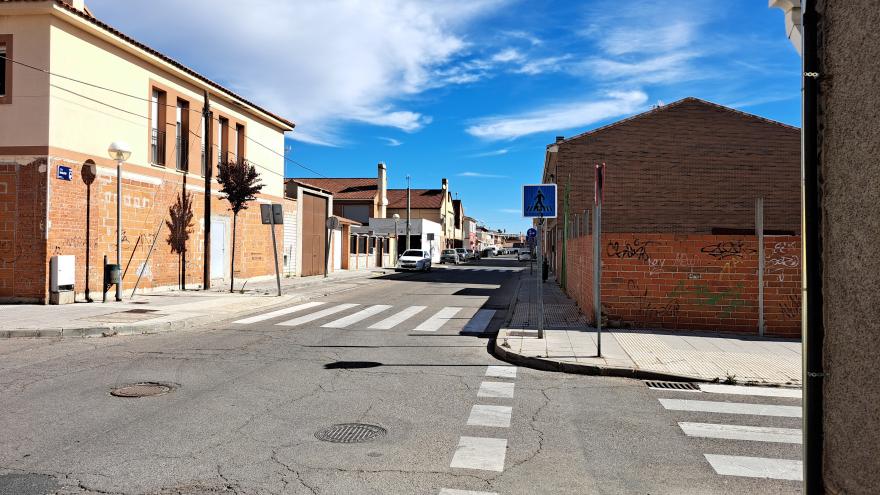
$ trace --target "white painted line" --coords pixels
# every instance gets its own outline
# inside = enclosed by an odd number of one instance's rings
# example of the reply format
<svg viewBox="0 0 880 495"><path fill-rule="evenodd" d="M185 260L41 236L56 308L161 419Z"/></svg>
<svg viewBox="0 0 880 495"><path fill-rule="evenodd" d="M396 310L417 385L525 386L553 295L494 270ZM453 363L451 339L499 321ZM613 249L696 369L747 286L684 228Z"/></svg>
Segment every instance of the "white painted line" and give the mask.
<svg viewBox="0 0 880 495"><path fill-rule="evenodd" d="M732 385L710 384L700 384L699 388L704 392L722 394L745 395L758 396L794 398L802 399L802 389L761 387Z"/></svg>
<svg viewBox="0 0 880 495"><path fill-rule="evenodd" d="M390 329L410 318L414 316L425 309L426 309L426 306L411 306L369 327L371 329Z"/></svg>
<svg viewBox="0 0 880 495"><path fill-rule="evenodd" d="M754 441L798 444L802 444L802 433L800 429L749 426L684 422L678 422L679 426L686 435L694 437Z"/></svg>
<svg viewBox="0 0 880 495"><path fill-rule="evenodd" d="M387 305L374 305L355 313L325 324L321 327L332 328L345 328L353 324L387 310L393 306Z"/></svg>
<svg viewBox="0 0 880 495"><path fill-rule="evenodd" d="M359 304L342 304L319 311L297 318L276 324L282 326L296 326L316 320L334 314L359 306Z"/></svg>
<svg viewBox="0 0 880 495"><path fill-rule="evenodd" d="M464 490L442 488L438 495L499 495L495 492L480 492L476 491Z"/></svg>
<svg viewBox="0 0 880 495"><path fill-rule="evenodd" d="M495 382L485 381L481 383L477 396L482 397L514 398L514 383L504 382Z"/></svg>
<svg viewBox="0 0 880 495"><path fill-rule="evenodd" d="M759 404L724 402L704 401L677 399L667 399L662 398L658 399L667 410L690 411L734 414L790 417L802 417L802 412L801 407L797 406L783 406Z"/></svg>
<svg viewBox="0 0 880 495"><path fill-rule="evenodd" d="M459 312L463 308L457 307L444 307L414 329L416 331L436 331L442 327L447 322Z"/></svg>
<svg viewBox="0 0 880 495"><path fill-rule="evenodd" d="M462 436L453 457L450 467L455 468L495 471L499 472L503 471L507 444L507 439L495 438L469 437Z"/></svg>
<svg viewBox="0 0 880 495"><path fill-rule="evenodd" d="M290 307L251 317L235 321L234 324L247 324L254 323L297 312L307 309L325 304L324 302L310 302Z"/></svg>
<svg viewBox="0 0 880 495"><path fill-rule="evenodd" d="M481 333L485 331L492 319L496 311L489 309L480 309L463 328L463 332Z"/></svg>
<svg viewBox="0 0 880 495"><path fill-rule="evenodd" d="M491 377L503 378L507 378L516 379L517 367L513 366L488 366L486 373L486 376Z"/></svg>
<svg viewBox="0 0 880 495"><path fill-rule="evenodd" d="M466 425L473 426L480 426L499 427L506 428L510 426L512 408L507 406L479 405L473 405L469 418Z"/></svg>
<svg viewBox="0 0 880 495"><path fill-rule="evenodd" d="M796 460L739 456L703 454L717 474L724 475L802 481L803 469L802 461Z"/></svg>

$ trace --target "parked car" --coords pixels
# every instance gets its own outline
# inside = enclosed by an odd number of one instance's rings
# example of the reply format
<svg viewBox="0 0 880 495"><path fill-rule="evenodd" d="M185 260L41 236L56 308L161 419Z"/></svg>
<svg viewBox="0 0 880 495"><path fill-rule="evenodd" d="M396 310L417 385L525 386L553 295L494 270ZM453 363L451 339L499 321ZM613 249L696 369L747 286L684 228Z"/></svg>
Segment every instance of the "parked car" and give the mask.
<svg viewBox="0 0 880 495"><path fill-rule="evenodd" d="M481 259L481 254L480 252L473 249L468 249L468 251L470 255L472 260L476 260Z"/></svg>
<svg viewBox="0 0 880 495"><path fill-rule="evenodd" d="M534 257L533 253L526 248L517 252L517 260L520 261L529 261L533 259Z"/></svg>
<svg viewBox="0 0 880 495"><path fill-rule="evenodd" d="M460 257L458 252L454 249L446 249L441 252L440 263L443 264L447 263L460 264Z"/></svg>
<svg viewBox="0 0 880 495"><path fill-rule="evenodd" d="M459 257L462 262L466 262L470 260L471 259L470 254L467 249L463 248L455 248L455 250L459 255Z"/></svg>
<svg viewBox="0 0 880 495"><path fill-rule="evenodd" d="M512 247L507 250L509 254L512 254L519 255L519 253L524 251L528 251L528 247L523 243L517 242L518 243L513 243Z"/></svg>
<svg viewBox="0 0 880 495"><path fill-rule="evenodd" d="M484 257L488 257L495 256L495 251L493 247L487 247L482 250L481 255Z"/></svg>
<svg viewBox="0 0 880 495"><path fill-rule="evenodd" d="M431 257L429 251L409 249L405 251L399 258L396 270L406 270L431 271Z"/></svg>

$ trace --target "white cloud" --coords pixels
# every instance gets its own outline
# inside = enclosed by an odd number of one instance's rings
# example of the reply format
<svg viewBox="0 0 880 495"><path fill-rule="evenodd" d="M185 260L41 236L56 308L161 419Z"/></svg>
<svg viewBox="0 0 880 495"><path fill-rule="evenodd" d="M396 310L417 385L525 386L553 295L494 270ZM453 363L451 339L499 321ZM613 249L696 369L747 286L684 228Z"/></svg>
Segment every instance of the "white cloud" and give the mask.
<svg viewBox="0 0 880 495"><path fill-rule="evenodd" d="M499 209L498 211L503 213L516 214L522 213L522 210L518 209L507 208L503 209Z"/></svg>
<svg viewBox="0 0 880 495"><path fill-rule="evenodd" d="M460 177L481 178L505 178L508 176L502 175L490 174L475 172L464 172L456 175Z"/></svg>
<svg viewBox="0 0 880 495"><path fill-rule="evenodd" d="M561 131L567 129L582 127L611 118L632 114L641 108L647 102L648 96L643 91L627 91L623 92L610 92L602 98L568 102L557 104L515 115L490 117L479 121L467 128L467 132L476 137L488 140L514 139L522 136L539 132Z"/></svg>
<svg viewBox="0 0 880 495"><path fill-rule="evenodd" d="M413 109L401 108L401 100L437 85L433 73L463 54L467 47L464 34L474 22L510 0L451 0L438 3L430 0L288 0L251 0L244 9L241 2L155 0L89 0L90 7L100 19L171 56L259 104L298 123L292 138L323 144L340 143L340 124L355 121L413 132L430 123L430 118Z"/></svg>
<svg viewBox="0 0 880 495"><path fill-rule="evenodd" d="M502 63L515 61L520 60L524 57L519 51L514 48L508 48L501 51L492 56L493 61Z"/></svg>
<svg viewBox="0 0 880 495"><path fill-rule="evenodd" d="M476 158L483 157L489 157L505 155L510 152L508 148L504 148L495 150L474 154L469 156Z"/></svg>
<svg viewBox="0 0 880 495"><path fill-rule="evenodd" d="M563 63L573 58L569 53L565 55L533 59L525 61L513 72L530 75L537 75L543 73L560 71L567 68Z"/></svg>
<svg viewBox="0 0 880 495"><path fill-rule="evenodd" d="M378 139L385 141L387 146L394 147L396 147L401 145L404 143L401 141L393 138L387 137L379 137Z"/></svg>

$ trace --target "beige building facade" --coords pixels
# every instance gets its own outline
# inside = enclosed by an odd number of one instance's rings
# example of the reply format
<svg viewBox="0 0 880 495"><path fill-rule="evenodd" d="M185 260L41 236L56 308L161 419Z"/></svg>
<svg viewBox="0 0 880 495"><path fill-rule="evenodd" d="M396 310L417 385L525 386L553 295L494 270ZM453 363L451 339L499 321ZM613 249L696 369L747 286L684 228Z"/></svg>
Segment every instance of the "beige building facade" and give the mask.
<svg viewBox="0 0 880 495"><path fill-rule="evenodd" d="M239 215L235 275L244 278L266 276L274 272L269 228L260 224L258 203L283 202L284 133L293 130L294 124L248 101L207 78L101 22L79 1L46 0L0 2L0 53L7 57L5 93L0 96L0 200L5 228L0 243L0 300L45 301L48 293L47 265L52 255L76 255L76 292L98 291L103 281L102 258L105 253L115 263L116 163L107 156L108 144L117 141L127 142L132 152L122 171L123 268L127 266L123 286L130 289L140 275L140 288L201 284L205 230L205 174L214 177L219 162L247 160L257 168L264 186L258 200ZM220 196L218 183L211 179L211 278L226 279L229 275L232 214ZM167 223L171 218L171 205L191 194L192 230L181 246L172 249ZM207 94L210 107L210 129L205 133L202 108ZM208 170L203 169L203 150L207 150Z"/></svg>

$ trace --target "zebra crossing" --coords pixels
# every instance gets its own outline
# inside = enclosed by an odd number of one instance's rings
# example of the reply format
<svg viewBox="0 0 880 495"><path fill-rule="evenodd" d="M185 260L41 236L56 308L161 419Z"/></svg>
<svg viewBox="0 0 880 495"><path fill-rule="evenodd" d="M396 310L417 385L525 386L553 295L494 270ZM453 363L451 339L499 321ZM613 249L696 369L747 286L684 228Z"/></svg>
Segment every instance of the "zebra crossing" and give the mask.
<svg viewBox="0 0 880 495"><path fill-rule="evenodd" d="M797 481L802 481L802 464L800 450L802 444L800 390L713 384L700 384L699 394L670 390L657 391L666 394L677 394L679 397L658 397L657 399L664 410L685 417L680 419L709 418L705 422L695 421L677 421L678 427L686 437L701 441L700 445L706 449L702 456L717 475ZM749 455L734 455L730 452L733 448L746 450ZM774 452L773 456L759 455L768 449ZM780 450L786 453L785 458L779 457ZM687 398L681 398L682 393L687 394Z"/></svg>
<svg viewBox="0 0 880 495"><path fill-rule="evenodd" d="M251 316L234 321L233 324L239 326L265 322L269 322L276 326L292 328L315 322L322 328L342 329L361 328L376 330L390 330L404 327L415 332L438 332L454 320L467 320L460 330L467 333L484 333L495 314L495 310L481 309L468 316L466 308L455 306L438 307L435 311L429 311L429 306L417 305L397 307L384 304L366 305L358 303L333 303L314 301Z"/></svg>
<svg viewBox="0 0 880 495"><path fill-rule="evenodd" d="M442 269L466 272L502 272L506 273L517 272L524 270L524 267L496 267L492 266L466 265L452 265L434 264L431 268L438 269Z"/></svg>

